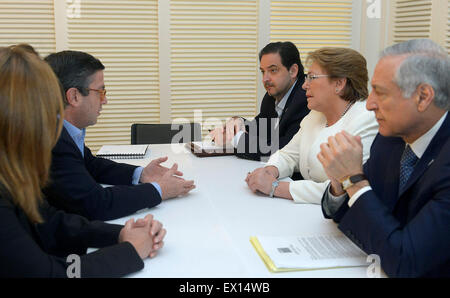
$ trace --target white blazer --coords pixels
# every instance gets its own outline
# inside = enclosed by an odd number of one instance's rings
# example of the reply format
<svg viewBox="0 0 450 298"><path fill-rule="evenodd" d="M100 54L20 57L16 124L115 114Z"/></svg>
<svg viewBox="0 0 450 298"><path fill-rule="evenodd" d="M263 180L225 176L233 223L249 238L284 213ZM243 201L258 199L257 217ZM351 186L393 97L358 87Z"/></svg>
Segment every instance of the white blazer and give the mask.
<svg viewBox="0 0 450 298"><path fill-rule="evenodd" d="M375 113L365 109L365 101L359 101L354 104L340 120L330 127L326 127L326 118L322 113L312 110L302 121L298 132L286 146L273 154L270 158L266 166L272 165L278 168L280 174L279 178L291 176L295 171L299 171L305 180L290 181L289 190L295 202L300 203L307 203L320 204L324 192L329 182L329 180L317 156L320 151L320 144L328 142L328 137L336 134L344 130L353 135L360 135L363 146L363 163L369 158L370 148L373 141L378 131L378 124L375 118Z"/></svg>

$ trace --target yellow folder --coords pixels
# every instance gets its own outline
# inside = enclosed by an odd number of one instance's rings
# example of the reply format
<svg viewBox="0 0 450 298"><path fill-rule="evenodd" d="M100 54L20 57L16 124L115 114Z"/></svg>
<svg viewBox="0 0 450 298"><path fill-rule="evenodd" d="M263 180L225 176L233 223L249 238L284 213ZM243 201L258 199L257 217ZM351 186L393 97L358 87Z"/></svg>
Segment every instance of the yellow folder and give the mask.
<svg viewBox="0 0 450 298"><path fill-rule="evenodd" d="M346 266L339 266L323 267L319 267L313 268L315 267L303 268L291 268L277 267L269 256L264 250L261 244L257 238L256 236L252 236L251 238L250 236L250 241L256 251L270 272L275 273L286 272L301 271L324 270L342 268L355 267L362 266L360 265L356 266L352 265Z"/></svg>
<svg viewBox="0 0 450 298"><path fill-rule="evenodd" d="M253 246L258 254L261 258L266 266L270 272L274 273L283 272L301 271L305 269L287 268L277 268L271 259L264 250L257 238L258 237L252 236L251 238L250 236L250 241Z"/></svg>

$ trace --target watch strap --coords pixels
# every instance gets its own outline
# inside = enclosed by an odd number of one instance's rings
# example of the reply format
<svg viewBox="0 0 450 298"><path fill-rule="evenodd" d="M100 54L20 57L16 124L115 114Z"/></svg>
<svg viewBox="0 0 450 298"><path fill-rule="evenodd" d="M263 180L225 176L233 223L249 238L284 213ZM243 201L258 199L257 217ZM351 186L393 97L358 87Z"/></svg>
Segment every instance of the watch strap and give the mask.
<svg viewBox="0 0 450 298"><path fill-rule="evenodd" d="M279 184L279 181L278 180L274 180L276 181L272 182L272 187L271 191L269 195L269 197L273 198L274 196L275 191Z"/></svg>
<svg viewBox="0 0 450 298"><path fill-rule="evenodd" d="M348 188L361 181L366 180L367 180L366 176L364 174L360 173L360 174L353 175L345 177L342 181L341 179L341 185L343 189L343 190L347 190Z"/></svg>

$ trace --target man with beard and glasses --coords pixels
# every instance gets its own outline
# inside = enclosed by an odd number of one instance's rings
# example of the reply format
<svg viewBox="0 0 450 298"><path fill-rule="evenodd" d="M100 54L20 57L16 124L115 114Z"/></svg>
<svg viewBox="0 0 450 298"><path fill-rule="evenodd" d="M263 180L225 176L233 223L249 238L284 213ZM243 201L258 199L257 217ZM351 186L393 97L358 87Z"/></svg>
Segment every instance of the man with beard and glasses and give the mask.
<svg viewBox="0 0 450 298"><path fill-rule="evenodd" d="M255 160L259 160L263 157L267 157L286 145L298 131L302 120L309 112L305 92L302 88L304 81L304 70L297 47L292 42L274 42L267 45L259 52L260 69L264 86L267 91L261 103L260 113L251 121L238 116L231 117L223 127L216 128L209 134L217 145L230 144L236 148L237 156L243 158Z"/></svg>

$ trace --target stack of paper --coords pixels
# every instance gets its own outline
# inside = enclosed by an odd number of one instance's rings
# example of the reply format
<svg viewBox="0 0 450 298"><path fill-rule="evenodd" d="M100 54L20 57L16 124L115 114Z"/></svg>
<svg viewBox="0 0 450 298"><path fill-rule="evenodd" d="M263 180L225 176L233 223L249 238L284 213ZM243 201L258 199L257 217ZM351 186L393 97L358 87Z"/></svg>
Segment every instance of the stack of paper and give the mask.
<svg viewBox="0 0 450 298"><path fill-rule="evenodd" d="M203 150L208 151L227 151L227 150L232 152L234 151L234 147L230 145L226 145L222 146L216 145L214 142L210 141L197 141L191 143L197 146Z"/></svg>
<svg viewBox="0 0 450 298"><path fill-rule="evenodd" d="M251 237L250 241L261 258L271 272L280 272L309 270L326 269L348 267L366 266L370 265L366 262L367 255L354 244L343 234L332 234L328 235L301 236L281 237L265 237L261 236L255 237Z"/></svg>

